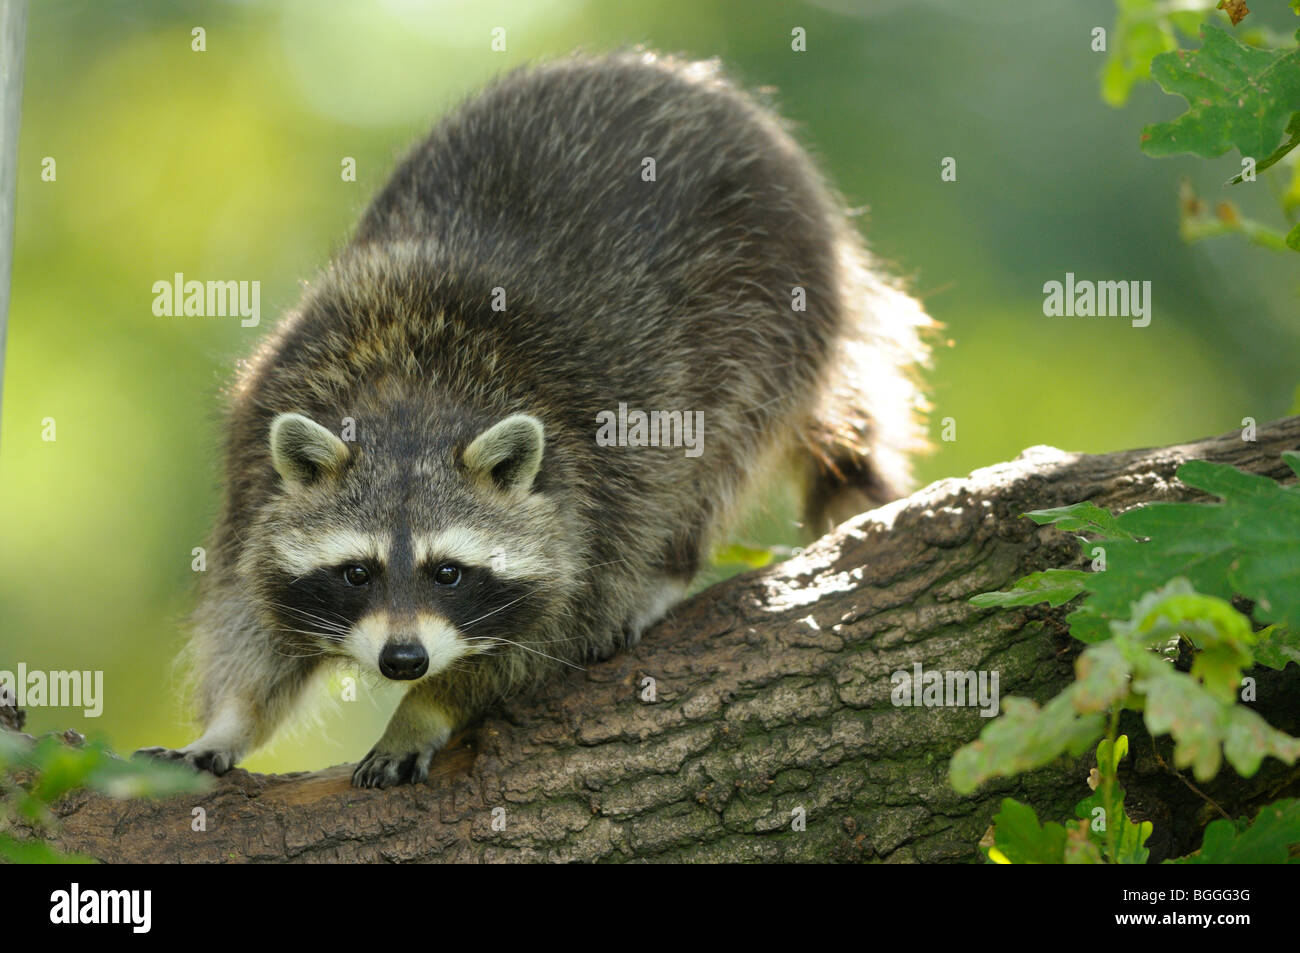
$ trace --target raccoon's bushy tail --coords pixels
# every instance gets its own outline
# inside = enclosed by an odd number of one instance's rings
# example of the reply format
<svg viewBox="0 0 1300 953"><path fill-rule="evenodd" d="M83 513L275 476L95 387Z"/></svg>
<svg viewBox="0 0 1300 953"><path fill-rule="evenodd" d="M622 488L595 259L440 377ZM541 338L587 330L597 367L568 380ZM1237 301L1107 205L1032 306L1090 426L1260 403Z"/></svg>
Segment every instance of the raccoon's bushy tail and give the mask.
<svg viewBox="0 0 1300 953"><path fill-rule="evenodd" d="M809 472L804 511L807 528L818 537L849 517L909 493L912 485L911 457L928 449L924 420L928 407L920 383L920 372L928 363L929 350L924 337L936 326L915 299L875 268L854 234L841 240L839 266L844 335L804 440L809 452Z"/></svg>

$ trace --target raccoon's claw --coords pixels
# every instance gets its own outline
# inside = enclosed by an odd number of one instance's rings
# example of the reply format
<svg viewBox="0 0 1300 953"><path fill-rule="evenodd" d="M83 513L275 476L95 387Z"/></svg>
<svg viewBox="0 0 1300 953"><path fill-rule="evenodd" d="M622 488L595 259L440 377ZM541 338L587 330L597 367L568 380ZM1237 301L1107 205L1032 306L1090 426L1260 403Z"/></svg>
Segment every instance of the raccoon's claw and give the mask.
<svg viewBox="0 0 1300 953"><path fill-rule="evenodd" d="M382 750L377 747L371 750L357 766L352 775L352 786L364 788L384 788L405 783L423 783L428 777L430 766L439 747L435 746L412 751L392 752Z"/></svg>
<svg viewBox="0 0 1300 953"><path fill-rule="evenodd" d="M151 758L159 760L179 761L198 771L220 776L228 772L234 765L235 757L228 751L208 749L204 750L172 749L163 747L140 748L133 754L133 758Z"/></svg>
<svg viewBox="0 0 1300 953"><path fill-rule="evenodd" d="M622 652L637 646L641 640L642 631L625 624L619 629L617 634L609 645L589 648L586 655L586 660L590 662L602 662L610 659Z"/></svg>
<svg viewBox="0 0 1300 953"><path fill-rule="evenodd" d="M623 644L622 649L631 649L636 647L641 641L644 629L640 627L636 627L628 625L623 625L622 630Z"/></svg>

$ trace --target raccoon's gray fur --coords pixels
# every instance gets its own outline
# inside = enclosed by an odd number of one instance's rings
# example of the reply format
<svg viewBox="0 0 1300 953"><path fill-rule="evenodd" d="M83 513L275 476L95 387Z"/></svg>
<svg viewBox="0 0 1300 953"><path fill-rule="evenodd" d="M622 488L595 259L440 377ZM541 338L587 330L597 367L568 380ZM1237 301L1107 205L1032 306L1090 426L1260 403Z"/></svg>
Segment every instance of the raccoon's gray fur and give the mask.
<svg viewBox="0 0 1300 953"><path fill-rule="evenodd" d="M579 57L507 74L441 121L400 166L365 214L354 237L243 369L233 390L228 426L226 495L196 616L194 646L203 736L181 750L147 749L220 774L273 733L323 659L342 656L412 684L383 736L354 772L355 784L374 787L425 778L435 751L489 703L567 664L607 656L635 640L678 599L757 477L785 463L807 478L810 517L819 533L839 496L861 507L898 495L908 480L907 453L920 445L920 400L910 370L925 357L918 330L929 322L914 301L878 274L817 170L774 115L726 81L713 65L628 53L595 58ZM598 416L626 409L703 414L702 455L687 455L681 446L601 446Z"/></svg>

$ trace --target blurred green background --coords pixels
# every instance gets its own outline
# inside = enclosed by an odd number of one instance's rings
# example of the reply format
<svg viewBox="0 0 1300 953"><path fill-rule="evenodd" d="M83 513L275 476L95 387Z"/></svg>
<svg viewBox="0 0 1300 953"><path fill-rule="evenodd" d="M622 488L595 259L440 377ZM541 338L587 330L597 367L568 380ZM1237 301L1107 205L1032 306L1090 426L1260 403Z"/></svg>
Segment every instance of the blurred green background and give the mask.
<svg viewBox="0 0 1300 953"><path fill-rule="evenodd" d="M1141 125L1180 114L1184 103L1147 84L1121 112L1101 103L1089 30L1114 23L1110 0L899 0L599 2L582 0L317 2L35 2L29 18L13 289L0 440L0 668L104 669L105 714L93 722L65 709L31 709L32 731L71 727L106 736L118 750L191 741L171 664L192 598L191 549L202 544L217 502L217 394L236 364L341 242L398 157L444 110L502 68L542 57L637 44L723 61L746 86L769 86L851 204L871 206L861 221L874 248L911 282L946 331L930 377L935 418L955 417L958 437L918 464L922 481L961 475L1041 442L1092 453L1188 440L1284 415L1300 373L1297 262L1230 238L1188 247L1177 238L1176 186L1184 174L1215 199L1239 160L1147 159L1137 149ZM257 770L309 769L360 757L377 737L397 696L363 690L360 702L338 703L245 762ZM1082 278L1152 280L1155 317L1144 330L1119 319L1045 319L1041 286L1070 272ZM178 272L191 278L261 280L263 325L244 329L236 318L155 318L151 285ZM1277 218L1272 198L1234 191L1246 214ZM1255 15L1291 31L1297 23L1280 3ZM489 52L489 30L505 26L509 52ZM791 27L808 30L808 53L790 51ZM957 182L939 181L943 156L958 159ZM342 157L357 158L358 182L340 180ZM207 52L191 52L193 27L205 28ZM45 156L57 160L57 181L40 180ZM57 441L40 439L44 417L56 418Z"/></svg>

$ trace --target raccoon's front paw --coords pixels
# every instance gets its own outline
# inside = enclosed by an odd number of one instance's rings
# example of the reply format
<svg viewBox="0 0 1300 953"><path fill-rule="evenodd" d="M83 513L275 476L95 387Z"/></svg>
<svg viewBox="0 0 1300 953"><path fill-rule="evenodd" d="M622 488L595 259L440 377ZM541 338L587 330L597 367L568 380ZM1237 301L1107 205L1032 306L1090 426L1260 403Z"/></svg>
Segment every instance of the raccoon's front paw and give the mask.
<svg viewBox="0 0 1300 953"><path fill-rule="evenodd" d="M377 744L356 767L352 776L352 786L364 788L384 788L405 783L422 783L427 779L432 759L442 747L441 743L427 745L414 750L390 751Z"/></svg>
<svg viewBox="0 0 1300 953"><path fill-rule="evenodd" d="M200 772L207 772L217 776L223 775L233 767L236 757L234 753L219 749L199 749L193 750L189 748L173 749L162 747L141 748L132 754L134 758L150 758L161 760L181 762Z"/></svg>
<svg viewBox="0 0 1300 953"><path fill-rule="evenodd" d="M625 624L613 634L606 642L587 646L584 661L591 663L597 663L606 661L627 650L634 648L641 641L641 631Z"/></svg>

